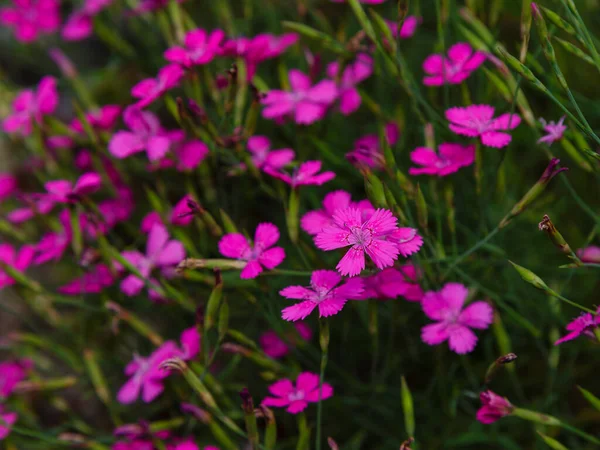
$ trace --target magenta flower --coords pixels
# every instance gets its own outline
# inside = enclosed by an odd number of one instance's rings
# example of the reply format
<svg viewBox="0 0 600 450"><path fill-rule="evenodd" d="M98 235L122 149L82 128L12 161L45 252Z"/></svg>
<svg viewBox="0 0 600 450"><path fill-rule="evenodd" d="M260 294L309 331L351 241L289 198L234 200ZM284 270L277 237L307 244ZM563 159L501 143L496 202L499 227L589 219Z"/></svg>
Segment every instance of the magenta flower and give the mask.
<svg viewBox="0 0 600 450"><path fill-rule="evenodd" d="M581 261L585 263L593 263L600 264L600 247L596 246L588 246L588 247L577 250L577 254Z"/></svg>
<svg viewBox="0 0 600 450"><path fill-rule="evenodd" d="M334 82L330 80L323 80L313 86L308 76L296 69L289 70L289 78L292 90L290 91L274 90L269 91L261 101L266 106L263 110L263 117L270 119L283 119L286 117L291 116L297 124L302 124L306 125L311 124L323 118L326 114L327 110L337 97L337 89Z"/></svg>
<svg viewBox="0 0 600 450"><path fill-rule="evenodd" d="M319 173L321 169L322 163L321 161L307 161L302 163L297 167L290 174L280 169L278 170L271 166L264 165L263 168L264 172L274 177L283 181L288 184L293 188L304 185L321 185L335 178L335 173L330 171Z"/></svg>
<svg viewBox="0 0 600 450"><path fill-rule="evenodd" d="M415 33L418 25L420 21L420 19L414 16L407 16L399 32L398 29L398 22L385 20L390 29L394 38L398 38L406 39L412 37Z"/></svg>
<svg viewBox="0 0 600 450"><path fill-rule="evenodd" d="M126 251L122 253L122 256L135 266L145 279L149 279L151 272L155 269L160 269L162 275L168 278L174 274L174 267L185 258L185 251L183 246L178 240L169 240L168 230L163 226L157 224L152 227L149 233L145 255L138 251ZM121 289L126 295L131 296L138 295L144 286L144 281L133 274L126 277L121 283Z"/></svg>
<svg viewBox="0 0 600 450"><path fill-rule="evenodd" d="M0 399L4 399L10 396L10 395L14 390L17 384L23 380L27 375L28 371L32 368L33 364L31 360L24 359L17 361L8 361L0 362Z"/></svg>
<svg viewBox="0 0 600 450"><path fill-rule="evenodd" d="M307 212L301 219L300 224L302 229L312 236L316 235L325 228L334 224L333 217L334 213L338 210L350 207L356 208L360 210L364 219L376 210L368 200L364 200L357 202L351 202L351 194L342 190L327 193L323 200L323 209L311 211Z"/></svg>
<svg viewBox="0 0 600 450"><path fill-rule="evenodd" d="M269 329L269 331L262 333L259 339L260 346L265 354L270 357L276 359L286 356L296 345L296 335L292 333L286 334L286 340L281 339L275 331ZM309 341L312 336L312 331L308 325L304 322L294 323L297 333L303 341Z"/></svg>
<svg viewBox="0 0 600 450"><path fill-rule="evenodd" d="M31 134L33 123L42 124L43 116L52 114L57 107L59 99L56 87L56 79L50 76L45 76L41 80L36 91L28 89L22 91L17 95L12 104L13 114L7 117L3 122L3 128L6 133L19 133L24 136Z"/></svg>
<svg viewBox="0 0 600 450"><path fill-rule="evenodd" d="M70 244L72 240L72 228L68 210L64 209L59 216L59 220L62 230L58 231L53 231L42 236L36 247L36 255L33 261L35 265L43 264L49 261L56 261L60 260ZM80 216L80 224L83 229L85 226L85 216Z"/></svg>
<svg viewBox="0 0 600 450"><path fill-rule="evenodd" d="M340 104L340 110L344 115L348 115L357 110L360 106L361 102L361 98L356 86L357 85L371 76L373 72L373 60L371 56L363 53L358 55L355 61L345 67L340 79L338 86L338 92ZM328 65L327 70L327 76L335 81L339 75L339 62L333 62Z"/></svg>
<svg viewBox="0 0 600 450"><path fill-rule="evenodd" d="M12 427L18 418L18 414L14 412L9 412L4 409L4 405L0 404L0 441L6 438L10 433Z"/></svg>
<svg viewBox="0 0 600 450"><path fill-rule="evenodd" d="M252 246L245 236L239 233L230 233L222 237L218 244L220 253L225 257L237 259L247 263L243 266L240 276L243 279L248 279L255 278L265 269L272 269L278 266L285 259L285 250L281 247L272 247L279 240L280 234L278 229L273 223L260 223L256 229L254 239L254 245Z"/></svg>
<svg viewBox="0 0 600 450"><path fill-rule="evenodd" d="M75 41L84 39L90 36L93 30L93 18L106 7L111 4L113 0L86 0L81 8L72 13L67 20L61 32L62 37L66 40L71 41Z"/></svg>
<svg viewBox="0 0 600 450"><path fill-rule="evenodd" d="M308 372L303 372L298 375L295 386L290 379L282 379L271 385L268 388L273 397L266 397L262 402L263 405L271 407L287 407L286 411L292 414L298 414L308 407L308 403L318 403L319 399L324 400L333 396L333 387L327 383L319 384L319 375Z"/></svg>
<svg viewBox="0 0 600 450"><path fill-rule="evenodd" d="M369 134L357 139L354 143L354 149L350 152L346 154L346 158L359 169L365 167L373 169L381 169L385 166L385 162L382 147L381 149L379 136L375 134ZM400 132L397 125L391 122L385 125L385 135L388 145L393 146L398 142Z"/></svg>
<svg viewBox="0 0 600 450"><path fill-rule="evenodd" d="M0 8L0 23L14 30L16 39L22 42L27 43L35 41L39 35L54 33L60 26L59 2L56 0L13 0L14 7L8 7Z"/></svg>
<svg viewBox="0 0 600 450"><path fill-rule="evenodd" d="M196 327L192 327L183 331L181 335L181 348L173 341L168 341L164 343L153 352L149 357L145 358L135 355L133 360L125 367L125 374L131 377L121 388L117 394L117 398L120 403L127 404L135 402L141 393L142 399L145 403L149 403L161 394L164 389L163 380L169 376L170 372L159 367L166 360L170 358L177 357L186 360L191 360L198 354L200 346L200 336Z"/></svg>
<svg viewBox="0 0 600 450"><path fill-rule="evenodd" d="M340 312L348 299L359 299L363 291L363 280L360 278L350 278L340 285L342 280L339 274L334 271L328 270L313 271L311 278L311 283L310 287L297 286L289 286L280 291L280 295L290 299L297 299L302 301L292 306L286 308L282 310L282 319L290 321L304 320L316 307L319 312L319 317L328 317L336 314Z"/></svg>
<svg viewBox="0 0 600 450"><path fill-rule="evenodd" d="M209 148L204 142L197 140L192 140L183 143L182 145L176 146L173 152L177 161L176 166L177 170L184 172L191 171L197 168L208 155L209 153Z"/></svg>
<svg viewBox="0 0 600 450"><path fill-rule="evenodd" d="M381 4L385 2L387 0L358 0L361 2L359 3L368 4ZM331 0L332 2L341 3L346 2L346 0Z"/></svg>
<svg viewBox="0 0 600 450"><path fill-rule="evenodd" d="M457 172L460 168L469 166L473 164L475 160L475 145L470 145L464 146L457 143L443 143L439 145L439 152L437 153L432 149L425 147L417 147L410 155L411 161L423 167L418 168L412 167L409 170L409 174L414 175L422 175L420 174L435 175L442 177Z"/></svg>
<svg viewBox="0 0 600 450"><path fill-rule="evenodd" d="M421 235L419 235L416 229L408 227L400 227L394 231L388 236L388 240L396 244L398 247L399 252L403 257L407 257L417 252L422 246L424 241Z"/></svg>
<svg viewBox="0 0 600 450"><path fill-rule="evenodd" d="M365 268L365 253L369 256L378 269L382 269L393 265L400 252L397 244L388 240L389 235L397 230L397 220L389 210L377 209L366 221L359 209L350 207L335 212L333 216L333 225L327 227L317 234L314 242L318 248L328 251L349 246L351 247L342 259L338 262L337 269L343 275L356 276Z"/></svg>
<svg viewBox="0 0 600 450"><path fill-rule="evenodd" d="M186 226L190 224L194 219L194 215L190 213L189 201L194 199L187 193L173 208L171 212L170 218L170 222L174 225L179 226Z"/></svg>
<svg viewBox="0 0 600 450"><path fill-rule="evenodd" d="M0 173L0 201L11 196L18 188L17 178L11 174L7 173Z"/></svg>
<svg viewBox="0 0 600 450"><path fill-rule="evenodd" d="M447 340L451 349L458 354L465 354L474 350L477 342L477 337L470 328L481 329L487 329L493 320L493 309L488 303L481 301L474 302L463 309L464 303L468 295L468 290L464 285L457 283L448 283L438 292L430 291L425 294L421 302L424 313L431 319L438 322L422 328L422 340L429 345L437 345Z"/></svg>
<svg viewBox="0 0 600 450"><path fill-rule="evenodd" d="M170 64L160 69L156 78L150 78L143 80L134 86L131 90L131 96L139 99L135 106L139 108L143 108L149 105L162 96L167 91L179 85L179 83L184 74L183 70L178 64Z"/></svg>
<svg viewBox="0 0 600 450"><path fill-rule="evenodd" d="M65 285L62 286L57 290L64 295L73 295L94 294L101 293L106 288L110 286L114 283L115 279L107 265L99 264L82 276L75 279Z"/></svg>
<svg viewBox="0 0 600 450"><path fill-rule="evenodd" d="M197 65L209 64L220 52L220 45L225 35L222 30L215 30L208 34L204 29L197 29L188 32L185 36L184 41L184 47L177 46L169 48L164 54L165 59L170 62L179 64L187 68Z"/></svg>
<svg viewBox="0 0 600 450"><path fill-rule="evenodd" d="M294 151L290 148L271 150L271 144L269 138L257 135L249 138L247 142L247 147L252 156L251 157L253 164L259 169L263 169L266 167L270 167L271 169L276 171L291 163L295 156Z"/></svg>
<svg viewBox="0 0 600 450"><path fill-rule="evenodd" d="M7 219L12 223L16 224L25 222L31 219L37 215L46 215L52 210L55 205L55 201L45 196L35 199L27 195L25 199L30 205L16 209L7 214Z"/></svg>
<svg viewBox="0 0 600 450"><path fill-rule="evenodd" d="M417 302L422 300L424 294L418 282L421 276L420 271L413 265L408 264L399 268L387 268L370 276L363 278L365 288L360 299L396 299L399 295L409 301Z"/></svg>
<svg viewBox="0 0 600 450"><path fill-rule="evenodd" d="M134 107L129 107L124 111L123 118L125 123L131 131L117 131L113 136L108 145L109 152L117 158L121 159L146 150L149 161L157 161L164 157L171 147L172 143L183 137L183 133L176 134L165 131L161 126L157 116L150 112L146 111L141 111Z"/></svg>
<svg viewBox="0 0 600 450"><path fill-rule="evenodd" d="M594 340L598 340L594 332L600 325L600 315L593 315L590 313L583 313L568 324L567 323L566 329L571 332L554 342L554 345L558 345L568 341L573 340L582 335ZM600 313L600 306L596 312Z"/></svg>
<svg viewBox="0 0 600 450"><path fill-rule="evenodd" d="M482 406L477 412L476 419L483 424L490 424L502 418L503 417L511 414L514 408L512 404L507 399L496 394L490 390L488 390L480 393L480 398Z"/></svg>
<svg viewBox="0 0 600 450"><path fill-rule="evenodd" d="M444 84L460 84L470 76L472 72L478 68L486 59L486 54L480 51L474 51L470 44L463 42L459 42L448 49L448 58L438 54L433 54L426 58L423 64L423 68L427 75L423 80L424 85L429 86L440 86Z"/></svg>
<svg viewBox="0 0 600 450"><path fill-rule="evenodd" d="M514 129L520 124L521 120L520 115L505 113L494 120L494 107L487 105L471 105L467 107L456 107L448 109L445 114L447 119L450 121L449 127L454 133L471 137L480 137L482 143L486 146L500 148L507 146L512 140L511 135L501 131Z"/></svg>
<svg viewBox="0 0 600 450"><path fill-rule="evenodd" d="M35 247L28 245L24 245L17 251L9 244L0 244L0 289L4 288L4 287L13 285L16 282L3 270L2 265L5 264L20 272L24 272L32 263L35 252Z"/></svg>
<svg viewBox="0 0 600 450"><path fill-rule="evenodd" d="M121 107L117 105L105 105L96 110L85 113L85 117L92 129L100 131L110 131L116 123L121 113ZM70 125L71 129L80 134L85 134L85 131L79 119L74 119Z"/></svg>
<svg viewBox="0 0 600 450"><path fill-rule="evenodd" d="M93 172L89 172L82 175L75 184L67 180L56 180L45 183L44 186L48 192L47 197L51 200L57 203L74 203L78 201L83 197L99 190L102 184L102 180L99 174Z"/></svg>
<svg viewBox="0 0 600 450"><path fill-rule="evenodd" d="M542 123L544 130L547 134L545 135L536 142L541 143L545 143L549 145L563 138L563 135L567 128L564 124L565 116L560 118L558 124L551 120L548 124L544 118L540 118L540 122Z"/></svg>

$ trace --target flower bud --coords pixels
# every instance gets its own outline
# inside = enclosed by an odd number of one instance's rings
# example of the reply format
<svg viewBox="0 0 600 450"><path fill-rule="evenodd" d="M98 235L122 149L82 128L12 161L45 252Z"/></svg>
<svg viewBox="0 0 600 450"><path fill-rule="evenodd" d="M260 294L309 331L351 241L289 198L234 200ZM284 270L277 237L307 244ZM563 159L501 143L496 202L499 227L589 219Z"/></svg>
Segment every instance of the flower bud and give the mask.
<svg viewBox="0 0 600 450"><path fill-rule="evenodd" d="M490 390L480 393L480 398L482 406L477 413L477 420L484 424L490 424L505 416L512 414L515 408L507 399L496 394Z"/></svg>
<svg viewBox="0 0 600 450"><path fill-rule="evenodd" d="M551 291L547 285L541 278L531 271L510 261L509 261L512 265L517 271L523 280L531 284L538 289L543 290L547 292Z"/></svg>
<svg viewBox="0 0 600 450"><path fill-rule="evenodd" d="M573 261L576 266L582 266L583 264L579 258L571 248L561 234L556 228L552 222L548 215L544 215L543 219L539 224L540 231L545 231L548 236L555 246L563 253L569 258Z"/></svg>
<svg viewBox="0 0 600 450"><path fill-rule="evenodd" d="M511 363L517 359L517 355L513 353L509 353L496 359L490 366L487 371L485 378L485 383L486 385L490 383L499 368L504 365Z"/></svg>

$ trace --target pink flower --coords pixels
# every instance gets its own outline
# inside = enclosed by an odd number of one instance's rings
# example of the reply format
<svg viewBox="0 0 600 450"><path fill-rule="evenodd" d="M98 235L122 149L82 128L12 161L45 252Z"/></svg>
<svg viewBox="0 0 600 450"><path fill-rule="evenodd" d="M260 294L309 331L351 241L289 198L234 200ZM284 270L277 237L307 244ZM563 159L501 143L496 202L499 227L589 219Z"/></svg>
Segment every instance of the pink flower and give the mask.
<svg viewBox="0 0 600 450"><path fill-rule="evenodd" d="M184 172L191 171L197 168L200 164L209 154L209 148L205 143L199 140L193 140L183 143L182 145L176 146L173 152L175 155L177 170Z"/></svg>
<svg viewBox="0 0 600 450"><path fill-rule="evenodd" d="M220 44L226 34L221 30L215 30L208 34L204 29L195 29L186 34L184 40L184 47L177 46L169 48L164 54L165 59L170 62L179 64L187 68L197 65L209 64L219 53L220 49Z"/></svg>
<svg viewBox="0 0 600 450"><path fill-rule="evenodd" d="M407 257L417 252L423 246L423 239L416 229L408 227L400 227L394 231L388 236L388 240L394 243L398 246L399 253L404 257Z"/></svg>
<svg viewBox="0 0 600 450"><path fill-rule="evenodd" d="M386 22L390 29L394 38L399 38L406 39L411 37L415 34L417 26L420 22L420 19L414 16L407 16L401 28L400 32L398 32L398 23L393 21L386 21Z"/></svg>
<svg viewBox="0 0 600 450"><path fill-rule="evenodd" d="M82 175L75 184L67 180L56 180L45 183L44 186L48 192L47 197L57 203L75 203L85 196L95 192L100 189L102 182L100 175L94 172L89 172Z"/></svg>
<svg viewBox="0 0 600 450"><path fill-rule="evenodd" d="M502 418L503 417L511 414L514 408L511 403L507 399L496 394L490 390L488 390L480 393L480 398L482 406L477 412L476 416L478 421L484 424L490 424Z"/></svg>
<svg viewBox="0 0 600 450"><path fill-rule="evenodd" d="M33 264L38 265L43 264L49 261L56 261L60 260L67 249L72 240L72 230L69 212L65 210L59 214L59 220L62 230L60 231L53 231L42 236L42 237L36 246L36 255ZM84 228L85 224L84 216L81 216L80 223L81 227Z"/></svg>
<svg viewBox="0 0 600 450"><path fill-rule="evenodd" d="M28 89L20 92L13 101L13 114L7 117L3 122L3 128L6 133L19 133L24 136L31 134L33 123L42 124L43 116L52 114L57 107L59 98L56 86L56 79L50 76L45 76L41 80L36 91Z"/></svg>
<svg viewBox="0 0 600 450"><path fill-rule="evenodd" d="M135 106L139 108L143 108L151 104L169 90L179 85L179 83L184 74L183 70L178 64L170 64L160 69L157 77L143 80L134 86L131 91L132 96L139 99Z"/></svg>
<svg viewBox="0 0 600 450"><path fill-rule="evenodd" d="M360 278L355 278L347 279L343 284L339 285L342 280L339 274L334 271L326 270L319 270L313 272L311 276L311 283L310 287L297 286L289 286L280 291L280 295L290 299L298 299L303 301L282 310L282 319L292 321L303 320L317 307L319 311L319 317L328 317L336 314L340 312L348 299L359 299L363 291L363 280Z"/></svg>
<svg viewBox="0 0 600 450"><path fill-rule="evenodd" d="M423 292L418 282L421 276L420 271L413 265L408 264L399 268L387 268L370 276L363 278L365 288L360 299L394 299L401 296L407 300L417 302L423 298Z"/></svg>
<svg viewBox="0 0 600 450"><path fill-rule="evenodd" d="M471 105L467 107L456 107L448 109L445 114L447 119L450 121L449 127L454 133L471 137L480 137L482 143L486 146L500 148L507 146L512 140L510 134L500 131L514 129L520 124L521 120L520 115L505 113L494 120L494 107L487 105Z"/></svg>
<svg viewBox="0 0 600 450"><path fill-rule="evenodd" d="M0 8L0 23L14 30L16 39L22 42L27 43L35 41L40 34L49 34L55 32L58 28L60 24L59 3L57 0L13 0L14 7L8 7Z"/></svg>
<svg viewBox="0 0 600 450"><path fill-rule="evenodd" d="M121 107L117 105L105 105L96 110L90 111L85 114L85 117L92 129L100 131L108 131L112 129L116 123L121 113ZM85 131L79 119L74 119L70 125L71 129L80 134L85 134Z"/></svg>
<svg viewBox="0 0 600 450"><path fill-rule="evenodd" d="M344 115L348 115L357 110L361 103L361 98L356 86L357 85L371 76L373 71L373 60L371 56L363 53L358 55L355 61L345 67L340 79L338 86L338 90L340 105L340 110ZM335 81L339 75L339 62L333 62L327 66L327 76Z"/></svg>
<svg viewBox="0 0 600 450"><path fill-rule="evenodd" d="M287 183L293 188L304 185L321 185L335 178L335 173L330 171L319 173L321 169L322 163L321 161L307 161L302 163L291 172L290 174L280 169L282 168L277 169L272 166L264 165L263 168L264 172Z"/></svg>
<svg viewBox="0 0 600 450"><path fill-rule="evenodd" d="M146 150L149 161L158 161L166 155L173 143L183 137L182 133L171 133L166 131L161 127L157 116L150 112L146 111L141 111L134 107L129 107L124 112L123 117L125 124L129 127L131 131L117 131L113 136L108 145L109 152L117 158L121 159Z"/></svg>
<svg viewBox="0 0 600 450"><path fill-rule="evenodd" d="M248 279L255 278L263 271L263 267L267 269L272 269L281 264L285 257L285 250L281 247L272 247L279 240L280 234L278 228L271 223L261 223L256 228L253 247L243 234L237 233L230 233L222 237L218 245L220 253L229 258L233 258L246 262L239 276L243 279Z"/></svg>
<svg viewBox="0 0 600 450"><path fill-rule="evenodd" d="M9 412L4 409L4 405L0 404L0 442L4 439L10 434L12 426L16 422L18 418L18 414L13 412Z"/></svg>
<svg viewBox="0 0 600 450"><path fill-rule="evenodd" d="M0 244L0 289L12 285L16 282L3 270L2 265L5 264L20 272L24 272L31 264L35 253L35 248L30 245L24 245L17 251L9 244Z"/></svg>
<svg viewBox="0 0 600 450"><path fill-rule="evenodd" d="M153 352L149 357L145 358L135 355L133 360L125 367L125 374L131 377L121 388L117 394L117 398L120 403L127 404L135 402L141 393L142 399L145 403L149 403L161 394L164 389L163 380L169 376L170 371L161 369L160 365L169 358L178 357L184 360L189 360L193 358L198 354L200 346L200 336L196 327L192 327L183 331L181 335L181 347L180 349L174 341L168 341L164 343Z"/></svg>
<svg viewBox="0 0 600 450"><path fill-rule="evenodd" d="M478 68L486 59L486 54L480 51L474 51L470 44L464 42L460 42L452 46L448 51L448 58L438 54L433 54L426 58L423 64L423 68L427 75L423 80L424 85L429 86L440 86L444 84L460 84L470 76L472 72Z"/></svg>
<svg viewBox="0 0 600 450"><path fill-rule="evenodd" d="M597 340L594 330L600 326L600 315L593 315L590 313L583 313L568 324L567 323L566 329L571 332L557 340L554 345L558 345L568 341L573 340L582 335L592 339ZM596 312L600 313L600 306Z"/></svg>
<svg viewBox="0 0 600 450"><path fill-rule="evenodd" d="M103 264L99 264L93 268L93 269L81 276L62 286L57 290L64 295L73 295L94 294L101 293L106 288L114 284L115 278L108 267Z"/></svg>
<svg viewBox="0 0 600 450"><path fill-rule="evenodd" d="M7 214L7 219L12 223L17 224L25 222L31 219L37 215L46 215L52 210L55 205L55 201L45 196L35 199L30 196L25 196L25 200L29 203L29 206L16 209Z"/></svg>
<svg viewBox="0 0 600 450"><path fill-rule="evenodd" d="M292 414L298 414L308 407L308 403L318 403L319 399L324 400L333 396L333 387L327 383L319 384L319 375L308 372L302 372L297 376L295 388L291 380L287 379L282 379L271 385L268 388L273 397L266 397L262 402L263 405L271 407L287 407L286 411Z"/></svg>
<svg viewBox="0 0 600 450"><path fill-rule="evenodd" d="M369 134L357 139L354 143L354 150L346 154L347 159L358 168L367 167L373 169L381 169L385 166L385 162L382 147L381 149L379 136L375 134ZM388 145L393 146L396 144L399 138L399 130L397 125L391 122L385 125L385 135Z"/></svg>
<svg viewBox="0 0 600 450"><path fill-rule="evenodd" d="M368 4L381 4L385 2L387 0L358 0L361 2L359 3ZM346 2L346 0L330 0L333 2L339 3Z"/></svg>
<svg viewBox="0 0 600 450"><path fill-rule="evenodd" d="M18 185L16 177L8 173L0 173L0 201L11 196L18 189Z"/></svg>
<svg viewBox="0 0 600 450"><path fill-rule="evenodd" d="M276 359L286 356L296 345L296 335L292 333L286 334L286 340L281 339L275 331L270 330L261 334L259 340L260 346L265 354L270 357ZM308 325L302 321L294 325L298 334L302 340L309 341L312 336L312 331Z"/></svg>
<svg viewBox="0 0 600 450"><path fill-rule="evenodd" d="M155 211L149 213L143 218L141 223L140 230L144 233L149 233L152 228L155 224L164 225L164 223L159 213Z"/></svg>
<svg viewBox="0 0 600 450"><path fill-rule="evenodd" d="M475 160L475 145L470 145L464 146L457 143L443 143L439 145L439 154L432 149L425 147L417 147L410 155L412 162L424 167L419 168L411 167L408 174L415 175L419 175L423 174L432 175L436 175L440 177L446 176L456 172L461 168L469 166L473 164Z"/></svg>
<svg viewBox="0 0 600 450"><path fill-rule="evenodd" d="M351 247L337 265L338 271L343 275L356 276L365 268L365 252L379 269L392 266L400 251L397 244L388 240L389 235L397 230L397 220L389 210L377 209L366 221L359 209L350 207L336 211L333 216L333 225L327 227L317 234L314 242L318 248L328 251L349 246Z"/></svg>
<svg viewBox="0 0 600 450"><path fill-rule="evenodd" d="M301 219L300 224L302 229L312 236L316 235L325 228L334 224L333 217L334 213L338 210L350 207L358 208L362 213L364 219L366 214L371 214L376 210L368 200L356 202L351 202L351 194L342 190L327 193L323 200L323 209L311 211L307 212Z"/></svg>
<svg viewBox="0 0 600 450"><path fill-rule="evenodd" d="M170 218L170 222L174 225L181 226L186 226L190 224L194 219L194 215L190 214L190 209L187 202L194 199L188 193L173 207Z"/></svg>
<svg viewBox="0 0 600 450"><path fill-rule="evenodd" d="M448 283L438 292L431 291L426 293L421 303L424 312L429 318L439 322L422 327L422 340L429 345L437 345L447 340L451 349L459 354L469 353L476 347L477 337L470 328L481 329L487 329L493 320L493 310L488 303L481 301L475 302L463 309L464 303L468 295L468 290L464 285L457 283Z"/></svg>
<svg viewBox="0 0 600 450"><path fill-rule="evenodd" d="M267 166L273 170L278 170L291 163L295 156L295 154L293 150L289 148L274 150L270 150L271 144L269 138L257 135L249 138L247 142L248 151L252 154L251 158L254 165L259 169L263 169Z"/></svg>
<svg viewBox="0 0 600 450"><path fill-rule="evenodd" d="M588 247L577 250L577 254L583 263L593 263L600 264L600 247L596 246L588 246Z"/></svg>
<svg viewBox="0 0 600 450"><path fill-rule="evenodd" d="M23 360L11 362L11 361L0 362L0 399L4 399L10 396L18 383L25 379L27 372L31 369L33 364L31 360L23 359Z"/></svg>
<svg viewBox="0 0 600 450"><path fill-rule="evenodd" d="M548 124L544 118L540 118L540 122L541 122L547 134L541 138L536 142L541 143L545 143L549 145L563 138L563 135L567 128L564 124L565 116L560 118L558 124L551 120Z"/></svg>
<svg viewBox="0 0 600 450"><path fill-rule="evenodd" d="M329 107L337 97L337 89L334 82L330 80L323 80L313 86L308 76L296 69L289 70L289 78L292 91L272 90L267 93L261 102L266 106L263 110L263 117L270 119L282 119L291 115L297 124L302 124L306 125L311 124L323 118Z"/></svg>
<svg viewBox="0 0 600 450"><path fill-rule="evenodd" d="M70 15L62 30L61 34L64 39L70 41L77 41L88 37L92 34L93 28L93 18L114 0L85 0L83 7L77 10Z"/></svg>
<svg viewBox="0 0 600 450"><path fill-rule="evenodd" d="M122 256L135 266L145 279L149 279L152 270L156 268L160 269L162 276L169 277L173 276L174 266L183 260L185 256L185 251L183 246L178 240L169 240L168 232L164 226L156 224L151 228L148 238L146 250L146 256L138 251L126 251L122 253ZM126 277L121 283L121 289L126 295L131 296L137 295L141 291L144 286L144 281L133 274Z"/></svg>

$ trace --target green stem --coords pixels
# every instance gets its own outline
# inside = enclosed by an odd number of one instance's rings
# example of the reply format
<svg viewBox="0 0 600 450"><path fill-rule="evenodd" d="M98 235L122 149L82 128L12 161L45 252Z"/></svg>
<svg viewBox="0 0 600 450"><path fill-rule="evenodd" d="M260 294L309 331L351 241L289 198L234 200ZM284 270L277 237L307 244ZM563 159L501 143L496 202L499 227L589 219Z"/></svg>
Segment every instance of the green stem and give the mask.
<svg viewBox="0 0 600 450"><path fill-rule="evenodd" d="M316 450L321 450L322 422L322 388L324 381L324 376L326 365L327 367L329 341L330 337L329 324L325 318L321 318L319 322L320 328L320 344L322 353L321 358L319 392L319 398L317 410L317 419L316 442Z"/></svg>

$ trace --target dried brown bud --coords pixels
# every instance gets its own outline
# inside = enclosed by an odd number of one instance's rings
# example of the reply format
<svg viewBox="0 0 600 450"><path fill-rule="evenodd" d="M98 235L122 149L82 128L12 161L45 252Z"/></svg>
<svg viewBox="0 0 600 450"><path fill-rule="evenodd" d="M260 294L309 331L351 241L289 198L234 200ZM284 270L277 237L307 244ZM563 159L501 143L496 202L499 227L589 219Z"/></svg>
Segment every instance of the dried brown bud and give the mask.
<svg viewBox="0 0 600 450"><path fill-rule="evenodd" d="M243 388L239 393L240 397L242 400L242 409L243 409L245 413L252 413L254 410L253 400L247 388Z"/></svg>
<svg viewBox="0 0 600 450"><path fill-rule="evenodd" d="M410 445L414 442L414 438L412 437L410 437L402 443L400 447L400 450L411 450L411 449Z"/></svg>
<svg viewBox="0 0 600 450"><path fill-rule="evenodd" d="M170 358L161 363L159 366L160 369L178 371L182 373L186 371L188 368L187 364L180 358L174 357L175 358Z"/></svg>

